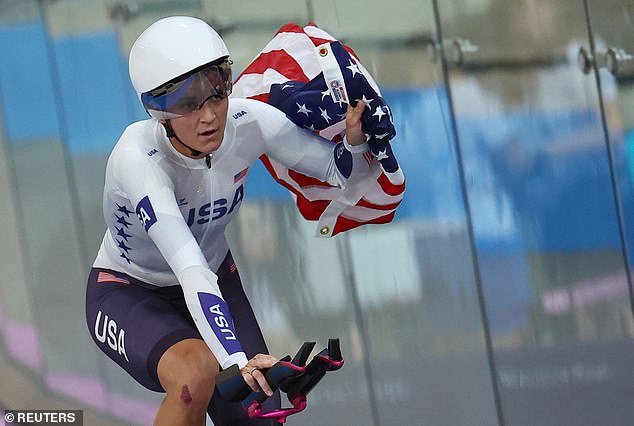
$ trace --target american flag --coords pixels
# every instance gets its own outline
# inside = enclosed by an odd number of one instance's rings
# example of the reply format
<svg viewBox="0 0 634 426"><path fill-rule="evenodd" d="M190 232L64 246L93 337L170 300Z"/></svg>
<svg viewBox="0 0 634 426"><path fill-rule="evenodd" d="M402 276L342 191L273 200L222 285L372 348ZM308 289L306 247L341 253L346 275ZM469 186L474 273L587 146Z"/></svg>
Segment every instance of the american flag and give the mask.
<svg viewBox="0 0 634 426"><path fill-rule="evenodd" d="M234 183L236 183L242 179L246 176L248 172L248 168L245 168L245 169L241 171L234 176Z"/></svg>
<svg viewBox="0 0 634 426"><path fill-rule="evenodd" d="M388 142L396 135L390 109L382 97L376 83L350 48L341 44L329 34L312 23L305 27L294 24L284 25L239 77L234 85L233 96L256 99L270 104L285 112L297 125L311 130L336 143L342 140L345 130L345 116L347 103L365 102L366 106L362 119L362 126L372 153L365 156L371 168L367 178L349 185L343 190L292 170L264 155L260 158L275 180L290 190L302 215L307 219L318 221L316 235L326 237L366 224L388 223L392 220L405 191L405 179Z"/></svg>
<svg viewBox="0 0 634 426"><path fill-rule="evenodd" d="M124 284L130 284L130 281L124 278L119 277L113 274L106 272L100 271L97 278L97 283L110 282L114 282Z"/></svg>

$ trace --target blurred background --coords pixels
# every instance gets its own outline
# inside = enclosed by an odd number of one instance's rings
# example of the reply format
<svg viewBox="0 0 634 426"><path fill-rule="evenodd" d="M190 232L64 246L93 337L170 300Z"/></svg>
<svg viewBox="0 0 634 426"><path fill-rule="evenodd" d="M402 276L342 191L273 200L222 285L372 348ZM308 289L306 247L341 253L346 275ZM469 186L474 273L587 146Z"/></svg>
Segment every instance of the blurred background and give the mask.
<svg viewBox="0 0 634 426"><path fill-rule="evenodd" d="M634 327L631 272L634 238L634 3L624 0L235 0L231 2L216 0L0 0L0 409L83 408L87 425L150 424L163 396L144 389L98 351L88 335L84 317L84 282L105 230L101 207L105 164L110 150L128 123L145 118L127 76L127 54L135 38L156 19L176 13L204 18L223 35L239 73L286 22L315 23L354 48L368 70L374 75L392 109L398 135L392 144L407 179L405 198L392 224L366 226L326 240L313 238L315 225L300 218L289 195L258 165L251 170L244 203L229 232L232 249L272 354L282 356L297 349L304 340L316 340L323 347L330 336L341 338L346 368L325 378L310 396L307 412L289 418L288 425L630 425L634 416Z"/></svg>

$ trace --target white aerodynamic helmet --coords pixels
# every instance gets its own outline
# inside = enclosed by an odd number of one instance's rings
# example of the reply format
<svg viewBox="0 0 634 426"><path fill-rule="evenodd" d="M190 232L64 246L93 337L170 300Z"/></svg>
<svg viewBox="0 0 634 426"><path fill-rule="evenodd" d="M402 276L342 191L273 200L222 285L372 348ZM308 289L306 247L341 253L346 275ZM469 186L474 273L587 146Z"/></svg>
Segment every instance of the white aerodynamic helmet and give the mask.
<svg viewBox="0 0 634 426"><path fill-rule="evenodd" d="M162 18L151 25L138 37L131 49L129 56L129 70L131 81L141 101L152 116L159 118L168 118L184 114L180 111L173 111L175 102L179 101L177 94L188 89L181 87L186 78L209 65L213 66L218 78L212 78L208 71L205 76L199 75L195 81L187 81L188 85L194 84L197 89L203 83L203 90L211 90L203 100L211 96L224 96L231 92L231 72L228 49L219 34L205 22L197 18L181 16ZM224 86L217 83L219 79L225 82Z"/></svg>

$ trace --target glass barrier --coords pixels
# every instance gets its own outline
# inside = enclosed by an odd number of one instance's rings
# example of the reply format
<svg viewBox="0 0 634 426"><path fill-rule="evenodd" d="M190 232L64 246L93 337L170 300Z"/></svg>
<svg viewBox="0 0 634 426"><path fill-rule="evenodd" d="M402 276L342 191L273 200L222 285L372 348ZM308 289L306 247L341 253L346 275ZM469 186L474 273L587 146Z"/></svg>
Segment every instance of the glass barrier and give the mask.
<svg viewBox="0 0 634 426"><path fill-rule="evenodd" d="M583 4L519 1L482 3L477 13L461 10L459 1L439 3L453 102L477 248L477 254L491 334L498 387L505 424L547 423L578 424L614 423L631 416L631 404L612 405L604 396L607 389L616 389L629 377L632 319L615 196L611 186L610 163L604 137L597 90L593 76L583 74L576 63L580 46L588 47L588 31Z"/></svg>
<svg viewBox="0 0 634 426"><path fill-rule="evenodd" d="M102 209L104 170L110 151L128 124L146 117L128 78L127 55L136 37L157 18L172 15L192 15L208 20L222 35L230 49L236 78L286 22L302 25L312 22L350 46L379 84L398 133L391 146L407 181L404 198L387 224L362 226L330 238L315 238L317 223L303 220L293 199L259 162L250 169L241 211L227 231L232 251L271 353L280 356L294 352L304 340L315 340L321 349L330 337L340 337L346 368L327 376L309 396L309 408L288 423L368 425L415 424L624 424L634 413L626 398L612 398L631 381L631 338L634 333L627 255L632 242L631 96L631 7L622 1L551 2L544 0L420 0L233 1L229 9L225 1L96 0L0 1L0 225L2 251L0 289L0 367L26 372L39 390L73 407L84 408L94 424L151 424L163 396L143 388L94 346L84 322L85 280L105 231ZM41 408L7 406L20 398L5 398L0 383L0 408Z"/></svg>
<svg viewBox="0 0 634 426"><path fill-rule="evenodd" d="M55 62L46 25L38 2L25 1L18 3L3 2L2 22L0 26L0 42L7 55L0 59L3 71L0 86L3 120L2 180L7 183L3 195L3 228L4 262L2 285L3 317L2 315L3 349L9 359L33 372L40 389L39 400L33 395L32 403L41 402L48 391L72 401L72 407L104 409L103 386L99 377L99 364L85 327L78 319L82 317L84 300L82 283L87 269L86 258L82 257L82 228L68 153L65 146L65 134L62 105L58 103L59 91ZM24 406L30 400L16 396L29 391L28 381L19 381L11 391L5 393L7 403L14 397L21 409L36 408Z"/></svg>
<svg viewBox="0 0 634 426"><path fill-rule="evenodd" d="M634 93L634 69L630 45L634 40L632 33L632 19L634 10L627 2L613 1L600 4L595 1L588 1L587 5L591 26L592 43L588 50L596 68L601 85L601 98L604 116L604 122L609 138L613 167L614 182L618 190L626 246L630 265L632 261L632 244L634 240L631 220L633 209L632 200L634 176L632 143L634 124L634 115L630 107Z"/></svg>

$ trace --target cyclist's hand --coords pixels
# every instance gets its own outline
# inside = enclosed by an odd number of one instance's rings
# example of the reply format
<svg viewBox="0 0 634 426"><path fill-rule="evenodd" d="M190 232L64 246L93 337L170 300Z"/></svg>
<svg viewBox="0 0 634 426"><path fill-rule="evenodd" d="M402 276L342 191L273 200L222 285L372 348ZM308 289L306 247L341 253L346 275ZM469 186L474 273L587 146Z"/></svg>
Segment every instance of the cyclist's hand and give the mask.
<svg viewBox="0 0 634 426"><path fill-rule="evenodd" d="M361 118L365 107L365 103L358 100L355 108L350 105L347 106L346 125L346 140L351 146L360 145L366 142L366 138L361 125Z"/></svg>
<svg viewBox="0 0 634 426"><path fill-rule="evenodd" d="M263 391L267 396L271 396L273 392L270 386L267 382L264 375L260 370L272 367L278 360L273 356L260 353L253 357L240 371L245 381L253 391Z"/></svg>

